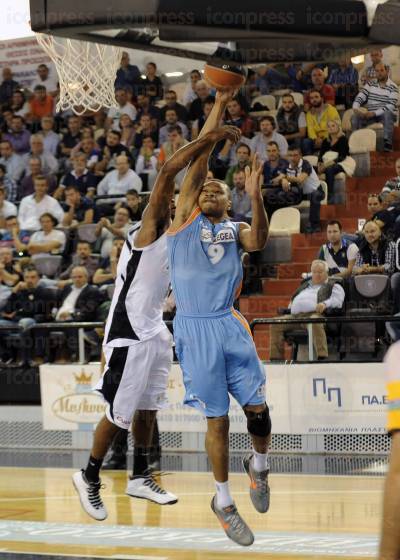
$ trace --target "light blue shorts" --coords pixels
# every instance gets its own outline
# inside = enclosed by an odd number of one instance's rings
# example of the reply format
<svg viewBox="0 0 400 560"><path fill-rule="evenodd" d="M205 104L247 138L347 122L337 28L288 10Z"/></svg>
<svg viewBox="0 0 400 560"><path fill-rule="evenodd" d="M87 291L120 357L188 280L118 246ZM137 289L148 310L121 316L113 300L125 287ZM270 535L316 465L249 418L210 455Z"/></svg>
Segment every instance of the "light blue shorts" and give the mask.
<svg viewBox="0 0 400 560"><path fill-rule="evenodd" d="M211 316L182 314L178 312L174 320L174 335L177 355L183 372L183 379L186 391L184 403L200 410L206 417L218 417L228 415L230 393L241 406L262 404L266 401L265 392L266 378L264 368L258 357L248 324L242 315L234 309L229 309Z"/></svg>

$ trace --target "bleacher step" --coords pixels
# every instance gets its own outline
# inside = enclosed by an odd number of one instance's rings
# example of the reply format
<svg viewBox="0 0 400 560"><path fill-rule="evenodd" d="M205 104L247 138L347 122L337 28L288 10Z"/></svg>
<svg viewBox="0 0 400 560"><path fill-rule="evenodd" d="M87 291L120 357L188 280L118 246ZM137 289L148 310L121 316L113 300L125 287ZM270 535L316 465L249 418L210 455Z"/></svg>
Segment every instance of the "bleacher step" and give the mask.
<svg viewBox="0 0 400 560"><path fill-rule="evenodd" d="M290 279L280 279L282 278L274 279L263 279L262 283L263 287L263 293L267 295L287 296L291 296L299 286L300 282L300 277Z"/></svg>

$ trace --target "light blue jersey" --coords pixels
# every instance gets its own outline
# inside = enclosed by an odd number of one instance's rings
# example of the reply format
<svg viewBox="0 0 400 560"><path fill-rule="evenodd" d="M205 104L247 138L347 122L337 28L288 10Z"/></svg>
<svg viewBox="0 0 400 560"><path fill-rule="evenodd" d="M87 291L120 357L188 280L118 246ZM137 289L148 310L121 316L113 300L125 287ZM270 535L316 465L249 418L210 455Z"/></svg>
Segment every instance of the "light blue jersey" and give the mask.
<svg viewBox="0 0 400 560"><path fill-rule="evenodd" d="M242 280L242 266L239 253L239 223L232 223L229 219L216 224L211 222L201 213L200 209L196 209L184 226L178 231L168 235L168 248L171 276L171 282L178 311L182 313L197 314L213 314L231 308L240 291Z"/></svg>
<svg viewBox="0 0 400 560"><path fill-rule="evenodd" d="M247 321L232 305L239 294L242 280L242 266L239 253L239 224L226 220L214 225L197 208L182 227L168 235L168 249L172 287L175 296L177 311L174 321L175 350L181 365L186 392L184 402L190 406L198 408L208 417L220 417L228 414L230 393L241 406L263 404L265 400L265 373L257 354Z"/></svg>

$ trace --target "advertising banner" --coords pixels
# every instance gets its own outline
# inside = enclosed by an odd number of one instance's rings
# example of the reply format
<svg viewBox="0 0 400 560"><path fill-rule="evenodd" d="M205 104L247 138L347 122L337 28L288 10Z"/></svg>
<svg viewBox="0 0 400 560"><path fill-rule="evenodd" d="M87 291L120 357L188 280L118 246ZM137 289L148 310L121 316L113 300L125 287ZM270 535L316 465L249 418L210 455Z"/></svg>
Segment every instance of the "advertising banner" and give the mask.
<svg viewBox="0 0 400 560"><path fill-rule="evenodd" d="M37 78L36 68L40 64L45 64L49 67L53 77L56 73L54 66L49 57L39 45L35 37L29 37L16 39L0 41L0 75L3 68L7 67L12 69L13 75L13 79L19 83L24 88L29 89L31 85Z"/></svg>
<svg viewBox="0 0 400 560"><path fill-rule="evenodd" d="M348 364L315 364L266 365L267 379L267 399L272 419L274 433L287 434L368 434L385 433L386 413L385 408L385 384L382 363ZM96 364L82 365L45 365L40 367L41 392L44 430L92 430L104 413L105 405L101 397L91 391L100 376L100 366ZM184 390L180 365L174 364L169 378L168 391L169 406L158 413L160 430L184 432L205 432L206 422L201 412L183 405ZM236 433L246 433L247 421L238 403L231 398L230 415L230 431Z"/></svg>

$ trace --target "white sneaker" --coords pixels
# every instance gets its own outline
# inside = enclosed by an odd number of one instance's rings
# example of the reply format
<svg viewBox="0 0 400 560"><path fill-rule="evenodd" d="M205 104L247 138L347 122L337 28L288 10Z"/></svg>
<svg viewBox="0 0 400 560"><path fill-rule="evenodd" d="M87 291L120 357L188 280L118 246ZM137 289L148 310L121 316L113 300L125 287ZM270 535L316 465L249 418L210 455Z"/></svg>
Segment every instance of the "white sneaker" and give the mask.
<svg viewBox="0 0 400 560"><path fill-rule="evenodd" d="M106 519L108 515L107 511L102 501L100 494L101 482L91 482L87 481L83 470L74 473L72 479L74 486L79 496L82 507L88 515L97 520L101 521Z"/></svg>
<svg viewBox="0 0 400 560"><path fill-rule="evenodd" d="M152 476L146 476L144 477L129 479L126 490L126 494L132 497L146 499L161 505L173 504L177 502L178 500L177 496L165 490L159 486Z"/></svg>

